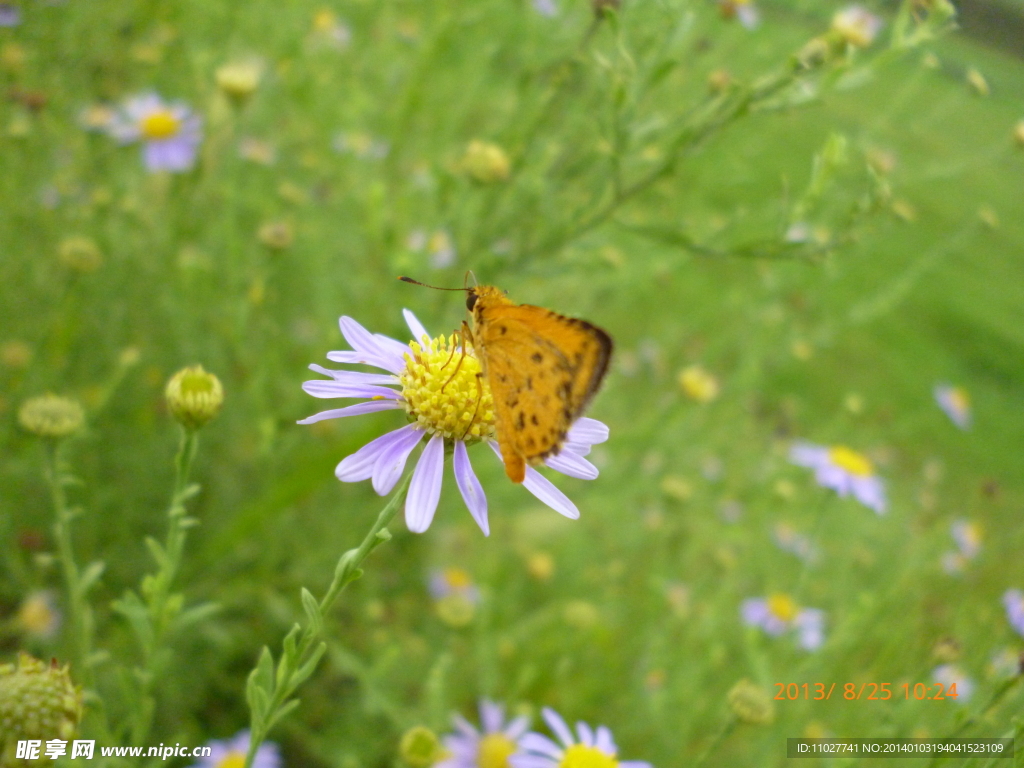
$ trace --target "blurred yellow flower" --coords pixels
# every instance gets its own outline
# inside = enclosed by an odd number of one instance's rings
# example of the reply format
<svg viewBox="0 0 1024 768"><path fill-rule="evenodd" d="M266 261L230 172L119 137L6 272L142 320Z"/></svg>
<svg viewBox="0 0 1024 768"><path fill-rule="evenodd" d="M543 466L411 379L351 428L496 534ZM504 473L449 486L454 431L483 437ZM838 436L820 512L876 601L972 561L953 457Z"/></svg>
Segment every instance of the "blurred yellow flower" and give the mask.
<svg viewBox="0 0 1024 768"><path fill-rule="evenodd" d="M832 22L832 31L848 44L854 47L866 48L873 43L883 24L881 18L859 5L852 5L838 11L834 16Z"/></svg>
<svg viewBox="0 0 1024 768"><path fill-rule="evenodd" d="M56 607L52 593L45 591L36 591L28 595L22 603L18 611L16 619L18 625L27 634L44 639L52 637L60 627L62 617Z"/></svg>
<svg viewBox="0 0 1024 768"><path fill-rule="evenodd" d="M0 364L6 367L19 369L27 367L33 356L33 350L26 342L19 340L12 340L0 345Z"/></svg>
<svg viewBox="0 0 1024 768"><path fill-rule="evenodd" d="M258 229L258 238L263 245L275 250L282 250L291 246L294 240L294 229L290 222L283 220L279 220L265 223Z"/></svg>
<svg viewBox="0 0 1024 768"><path fill-rule="evenodd" d="M527 560L527 569L530 575L539 581L549 581L555 572L555 563L553 558L548 552L537 552L530 555Z"/></svg>
<svg viewBox="0 0 1024 768"><path fill-rule="evenodd" d="M699 403L707 403L717 398L719 391L719 384L717 378L710 374L701 365L691 365L681 371L678 375L678 383L687 397Z"/></svg>
<svg viewBox="0 0 1024 768"><path fill-rule="evenodd" d="M101 265L103 260L99 247L92 239L82 236L71 236L63 240L58 247L58 255L61 263L71 269L83 273L96 271Z"/></svg>
<svg viewBox="0 0 1024 768"><path fill-rule="evenodd" d="M215 73L215 80L217 85L223 93L238 103L243 102L255 92L261 80L264 68L262 62L256 59L245 59L227 63L218 68Z"/></svg>
<svg viewBox="0 0 1024 768"><path fill-rule="evenodd" d="M504 150L498 144L474 139L469 144L462 158L461 165L464 171L472 178L483 185L505 181L509 177L511 168L510 160Z"/></svg>

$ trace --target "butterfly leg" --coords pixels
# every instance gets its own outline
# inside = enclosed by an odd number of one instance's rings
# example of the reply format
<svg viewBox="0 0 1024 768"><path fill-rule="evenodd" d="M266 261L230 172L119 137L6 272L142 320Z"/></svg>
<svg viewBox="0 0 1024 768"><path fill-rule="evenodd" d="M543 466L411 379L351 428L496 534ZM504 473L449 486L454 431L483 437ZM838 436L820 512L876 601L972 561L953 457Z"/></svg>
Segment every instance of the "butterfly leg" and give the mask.
<svg viewBox="0 0 1024 768"><path fill-rule="evenodd" d="M473 337L466 322L464 320L462 326L459 331L462 351L459 360L453 373L441 388L442 394L446 387L455 377L458 373L461 367L463 361L467 355L467 349L466 338L468 333L470 339ZM454 355L454 347L452 352Z"/></svg>

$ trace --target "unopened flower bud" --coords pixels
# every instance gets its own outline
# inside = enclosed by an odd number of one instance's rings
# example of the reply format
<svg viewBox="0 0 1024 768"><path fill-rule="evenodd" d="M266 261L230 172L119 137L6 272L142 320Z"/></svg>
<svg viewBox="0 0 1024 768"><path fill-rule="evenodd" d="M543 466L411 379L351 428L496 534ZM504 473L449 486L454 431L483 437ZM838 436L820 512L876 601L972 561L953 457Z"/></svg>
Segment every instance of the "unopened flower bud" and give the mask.
<svg viewBox="0 0 1024 768"><path fill-rule="evenodd" d="M255 60L245 60L243 61L230 62L218 68L215 73L215 80L217 85L225 95L238 102L243 102L251 96L258 87L262 74L262 64Z"/></svg>
<svg viewBox="0 0 1024 768"><path fill-rule="evenodd" d="M462 165L465 170L474 180L483 184L490 184L505 181L509 176L511 167L508 156L500 146L494 143L477 140L472 140L468 146L462 160Z"/></svg>
<svg viewBox="0 0 1024 768"><path fill-rule="evenodd" d="M748 679L743 679L734 685L727 695L728 706L738 720L744 723L756 725L770 724L774 719L774 706L768 692Z"/></svg>
<svg viewBox="0 0 1024 768"><path fill-rule="evenodd" d="M678 379L679 385L688 398L700 403L707 403L715 399L719 393L719 384L717 378L698 365L692 365L679 372Z"/></svg>
<svg viewBox="0 0 1024 768"><path fill-rule="evenodd" d="M838 11L833 18L831 28L842 40L853 47L866 48L873 43L883 25L882 19L862 6L858 5L852 5Z"/></svg>
<svg viewBox="0 0 1024 768"><path fill-rule="evenodd" d="M16 668L13 664L0 665L0 750L0 764L13 765L18 740L36 740L69 739L75 735L83 711L81 691L72 684L68 666L58 667L55 660L49 665L21 652Z"/></svg>
<svg viewBox="0 0 1024 768"><path fill-rule="evenodd" d="M67 437L81 428L84 423L85 415L82 407L76 400L51 394L31 398L23 403L18 414L19 422L25 430L40 437L57 438Z"/></svg>
<svg viewBox="0 0 1024 768"><path fill-rule="evenodd" d="M412 768L428 768L441 757L441 744L436 734L430 729L424 726L415 726L404 733L400 742L399 751L401 759Z"/></svg>
<svg viewBox="0 0 1024 768"><path fill-rule="evenodd" d="M102 264L102 255L96 243L90 238L79 236L73 236L65 239L59 244L58 253L61 263L73 270L84 273L96 271Z"/></svg>
<svg viewBox="0 0 1024 768"><path fill-rule="evenodd" d="M201 365L181 369L168 382L165 392L168 407L175 419L188 429L199 429L217 415L223 403L224 395L221 383L216 376L205 371Z"/></svg>
<svg viewBox="0 0 1024 768"><path fill-rule="evenodd" d="M258 229L258 238L262 244L274 250L283 250L291 246L294 240L294 229L290 222L283 220L278 220L265 223Z"/></svg>

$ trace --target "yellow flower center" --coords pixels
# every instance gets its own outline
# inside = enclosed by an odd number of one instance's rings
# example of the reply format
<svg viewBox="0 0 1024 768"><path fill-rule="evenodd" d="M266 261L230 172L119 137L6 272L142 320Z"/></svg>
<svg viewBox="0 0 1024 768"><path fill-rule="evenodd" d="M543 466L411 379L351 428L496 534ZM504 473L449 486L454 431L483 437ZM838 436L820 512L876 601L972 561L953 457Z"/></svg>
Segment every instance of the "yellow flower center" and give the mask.
<svg viewBox="0 0 1024 768"><path fill-rule="evenodd" d="M460 568L446 568L443 573L444 578L449 587L456 589L464 589L468 588L472 585L472 581L468 573L464 570Z"/></svg>
<svg viewBox="0 0 1024 768"><path fill-rule="evenodd" d="M509 757L517 751L517 746L509 737L502 733L493 733L485 735L480 741L477 758L477 768L509 768Z"/></svg>
<svg viewBox="0 0 1024 768"><path fill-rule="evenodd" d="M829 458L834 465L853 475L867 477L874 474L874 467L868 458L862 454L842 445L838 445L829 449Z"/></svg>
<svg viewBox="0 0 1024 768"><path fill-rule="evenodd" d="M780 593L776 593L768 597L767 602L768 608L772 615L781 620L786 622L790 622L794 620L799 612L799 608L795 601L788 595Z"/></svg>
<svg viewBox="0 0 1024 768"><path fill-rule="evenodd" d="M591 747L580 744L575 744L566 749L558 768L617 768L618 764L616 756L606 754L595 747Z"/></svg>
<svg viewBox="0 0 1024 768"><path fill-rule="evenodd" d="M139 128L143 137L149 140L161 140L175 136L180 130L180 121L168 109L160 109L149 114L140 121Z"/></svg>
<svg viewBox="0 0 1024 768"><path fill-rule="evenodd" d="M18 620L23 628L30 633L38 635L45 635L52 631L56 617L46 597L39 595L34 595L24 602L18 614Z"/></svg>
<svg viewBox="0 0 1024 768"><path fill-rule="evenodd" d="M246 755L240 751L230 751L216 764L216 768L244 768Z"/></svg>
<svg viewBox="0 0 1024 768"><path fill-rule="evenodd" d="M485 378L481 375L481 367L470 346L464 353L457 348L456 335L418 342L410 342L411 354L406 354L406 366L400 375L406 410L411 420L416 422L429 434L439 433L447 440L471 442L493 437L495 433L495 421L492 396Z"/></svg>

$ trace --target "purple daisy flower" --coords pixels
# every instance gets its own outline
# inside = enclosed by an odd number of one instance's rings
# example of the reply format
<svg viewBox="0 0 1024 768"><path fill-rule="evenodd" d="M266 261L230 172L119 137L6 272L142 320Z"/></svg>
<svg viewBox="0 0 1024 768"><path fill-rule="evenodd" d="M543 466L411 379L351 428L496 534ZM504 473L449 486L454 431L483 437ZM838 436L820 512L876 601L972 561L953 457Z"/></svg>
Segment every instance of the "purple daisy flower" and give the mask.
<svg viewBox="0 0 1024 768"><path fill-rule="evenodd" d="M1010 589L1005 592L1003 596L1003 602L1007 612L1007 617L1009 622L1015 631L1022 636L1024 636L1024 592L1017 589Z"/></svg>
<svg viewBox="0 0 1024 768"><path fill-rule="evenodd" d="M202 138L202 119L181 102L167 103L156 93L148 93L128 99L106 129L112 137L124 144L141 141L143 145L143 161L149 171L186 172L193 167Z"/></svg>
<svg viewBox="0 0 1024 768"><path fill-rule="evenodd" d="M236 768L243 765L250 745L250 734L248 730L243 730L230 739L209 741L206 746L210 751L210 755L202 757L191 768ZM253 768L281 768L282 763L277 745L271 742L264 742L258 747L253 763Z"/></svg>
<svg viewBox="0 0 1024 768"><path fill-rule="evenodd" d="M794 464L815 470L815 480L823 487L833 489L841 496L853 495L856 499L879 514L886 512L886 501L883 484L876 474L873 465L867 457L845 446L839 445L829 447L803 442L799 442L792 447L789 458Z"/></svg>
<svg viewBox="0 0 1024 768"><path fill-rule="evenodd" d="M608 728L602 725L594 729L583 721L576 722L576 736L561 716L552 709L545 707L542 711L543 718L560 744L540 734L531 732L525 735L520 742L522 752L509 758L512 768L558 768L566 766L603 766L614 765L618 768L652 768L651 764L643 761L618 761L618 749Z"/></svg>
<svg viewBox="0 0 1024 768"><path fill-rule="evenodd" d="M303 424L385 410L404 410L411 423L378 437L339 463L334 474L344 483L371 480L375 491L382 496L388 494L400 480L410 453L427 437L427 443L414 469L405 504L405 519L410 530L419 533L428 530L440 500L445 454L451 452L456 483L468 509L485 535L489 535L488 510L485 493L470 463L467 447L482 441L502 460L495 438L493 403L478 361L470 347L464 352L457 344L458 336L431 338L412 312L402 311L415 341L404 344L380 334L372 334L349 316L340 317L341 332L353 350L329 352L327 356L332 362L367 365L388 371L384 374L329 369L313 364L309 368L331 378L304 382L303 390L318 398L365 398L365 402L322 412L297 422ZM573 424L559 454L546 458L545 465L573 478L596 479L599 470L585 458L593 444L607 441L609 428L600 421L582 417ZM572 520L580 515L572 501L533 467L527 467L523 486L546 505Z"/></svg>
<svg viewBox="0 0 1024 768"><path fill-rule="evenodd" d="M448 756L436 764L433 768L509 768L511 757L520 752L520 744L530 722L524 715L505 722L503 706L482 698L479 707L482 732L460 715L452 717L456 732L442 738Z"/></svg>
<svg viewBox="0 0 1024 768"><path fill-rule="evenodd" d="M933 680L943 685L945 689L945 696L962 705L968 703L974 691L974 682L958 667L952 664L944 664L935 668L932 673Z"/></svg>
<svg viewBox="0 0 1024 768"><path fill-rule="evenodd" d="M779 636L789 631L796 631L799 645L806 650L815 650L824 643L824 612L818 609L802 608L787 594L777 593L764 598L751 598L743 601L740 612L745 625L758 627L770 635Z"/></svg>
<svg viewBox="0 0 1024 768"><path fill-rule="evenodd" d="M957 427L963 430L970 429L972 419L970 399L968 392L964 388L945 384L938 384L934 387L933 394L936 402Z"/></svg>
<svg viewBox="0 0 1024 768"><path fill-rule="evenodd" d="M555 0L533 0L532 4L535 11L541 15L550 18L555 17L558 13L558 9L554 1Z"/></svg>
<svg viewBox="0 0 1024 768"><path fill-rule="evenodd" d="M11 27L18 26L21 22L21 13L18 7L9 3L0 3L0 27Z"/></svg>

